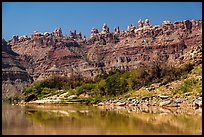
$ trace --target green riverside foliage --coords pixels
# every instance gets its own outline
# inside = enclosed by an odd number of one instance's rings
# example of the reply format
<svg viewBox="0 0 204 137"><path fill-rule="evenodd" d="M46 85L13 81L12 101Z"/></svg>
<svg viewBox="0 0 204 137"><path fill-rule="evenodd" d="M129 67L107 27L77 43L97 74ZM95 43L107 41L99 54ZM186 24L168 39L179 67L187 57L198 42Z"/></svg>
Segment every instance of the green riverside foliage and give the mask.
<svg viewBox="0 0 204 137"><path fill-rule="evenodd" d="M80 86L84 83L88 82L88 80L83 80L78 76L73 76L70 78L65 77L61 76L53 76L45 80L39 81L37 81L29 86L23 90L23 94L25 95L25 101L28 101L42 98L47 96L52 95L58 94L57 90L66 90L74 88L78 86Z"/></svg>
<svg viewBox="0 0 204 137"><path fill-rule="evenodd" d="M192 90L195 85L196 87L196 85L198 82L194 79L188 79L190 80L186 80L185 79L184 84L177 92L183 94L181 93L186 93L191 91Z"/></svg>
<svg viewBox="0 0 204 137"><path fill-rule="evenodd" d="M54 95L59 94L59 89L62 93L67 91L69 96L74 94L78 96L82 94L90 96L85 99L78 99L81 101L85 101L86 103L91 102L99 102L100 98L109 97L113 97L124 94L124 93L138 89L143 86L147 86L153 83L160 82L164 84L180 78L181 76L184 77L193 69L193 64L188 64L181 68L177 68L170 66L163 62L157 60L143 65L137 69L129 71L123 71L116 69L110 71L99 75L93 80L86 79L81 76L73 76L69 78L60 76L54 76L45 80L35 82L27 88L22 91L25 96L25 101L29 101L42 98L50 95ZM188 87L183 91L188 90ZM190 83L185 83L188 85Z"/></svg>
<svg viewBox="0 0 204 137"><path fill-rule="evenodd" d="M11 104L15 104L22 101L24 99L21 97L16 96L12 97L6 97L2 98L2 102L6 102Z"/></svg>

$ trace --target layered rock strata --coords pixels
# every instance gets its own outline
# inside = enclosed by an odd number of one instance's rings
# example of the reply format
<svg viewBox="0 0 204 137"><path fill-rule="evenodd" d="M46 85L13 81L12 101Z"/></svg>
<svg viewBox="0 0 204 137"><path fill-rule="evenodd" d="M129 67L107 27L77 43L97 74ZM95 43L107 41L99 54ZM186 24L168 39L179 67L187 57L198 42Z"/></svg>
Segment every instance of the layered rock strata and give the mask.
<svg viewBox="0 0 204 137"><path fill-rule="evenodd" d="M13 38L7 42L7 46L11 48L11 51L16 53L16 56L12 56L14 60L18 58L22 61L22 69L25 78L20 78L26 81L34 81L43 79L53 75L58 75L69 76L75 74L81 75L85 77L94 77L103 72L108 71L114 68L118 68L124 70L130 70L136 68L144 63L155 59L159 59L177 66L187 63L185 62L202 63L202 20L186 20L172 23L169 21L163 21L161 25L153 26L149 24L149 20L147 18L145 21L139 20L136 25L132 24L128 26L126 31L120 31L119 27L115 28L114 32L110 32L107 24L104 24L100 33L96 28L92 28L90 38L82 38L82 34L75 31L73 32L70 31L70 35L63 35L61 28L55 29L52 33L47 32L43 33L35 32L29 36L13 36ZM5 58L7 53L4 49L2 52L2 57ZM2 75L3 79L7 79L10 77L4 73ZM5 59L4 64L9 64L7 59ZM3 73L6 65L2 65ZM4 85L2 89L7 89ZM9 72L13 73L10 69ZM15 75L14 78L19 76Z"/></svg>
<svg viewBox="0 0 204 137"><path fill-rule="evenodd" d="M4 39L2 39L2 96L5 97L18 96L22 96L22 92L21 91L26 87L33 82L33 81L32 77L28 74L25 67L23 66L27 66L27 62L25 62L21 56L11 50L11 47L9 47Z"/></svg>

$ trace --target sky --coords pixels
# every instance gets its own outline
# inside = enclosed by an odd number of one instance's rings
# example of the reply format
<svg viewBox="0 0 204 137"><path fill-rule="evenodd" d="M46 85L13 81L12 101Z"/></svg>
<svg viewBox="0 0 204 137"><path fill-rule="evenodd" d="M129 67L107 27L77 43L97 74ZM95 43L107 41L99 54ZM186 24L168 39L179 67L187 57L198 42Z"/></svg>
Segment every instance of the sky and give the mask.
<svg viewBox="0 0 204 137"><path fill-rule="evenodd" d="M25 35L30 36L34 31L45 32L53 32L55 28L61 28L63 35L69 35L70 31L74 31L75 30L82 33L82 36L90 37L90 32L93 27L97 28L100 32L104 23L108 25L110 31L113 32L115 27L119 26L121 30L126 30L128 25L133 24L137 27L137 21L140 19L144 20L149 18L149 25L160 25L165 20L169 20L172 24L176 21L190 20L194 19L198 20L202 20L202 2L2 2L2 37L6 40L10 40L14 34L20 36Z"/></svg>

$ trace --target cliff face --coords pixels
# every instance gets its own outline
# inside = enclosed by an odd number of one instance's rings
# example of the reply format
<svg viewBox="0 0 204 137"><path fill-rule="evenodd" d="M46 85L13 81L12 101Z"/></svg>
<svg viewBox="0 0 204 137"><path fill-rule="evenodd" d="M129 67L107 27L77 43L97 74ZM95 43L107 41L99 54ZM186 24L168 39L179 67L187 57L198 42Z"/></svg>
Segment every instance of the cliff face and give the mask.
<svg viewBox="0 0 204 137"><path fill-rule="evenodd" d="M30 84L32 83L32 79L28 74L24 66L22 66L27 64L21 59L22 57L16 53L12 51L10 46L7 45L6 41L2 40L2 96L5 97L16 96L20 96L22 95L21 91Z"/></svg>
<svg viewBox="0 0 204 137"><path fill-rule="evenodd" d="M4 61L4 64L8 64L10 58L18 68L20 68L23 74L12 76L7 76L3 71L2 75L3 79L12 78L16 79L17 77L24 76L19 79L29 82L46 78L54 74L59 75L69 76L73 74L79 74L86 77L93 77L105 71L115 68L126 70L134 69L144 62L147 62L157 58L163 61L174 64L178 66L190 61L200 63L202 62L202 21L196 20L189 20L172 23L168 21L164 21L160 26L150 26L148 20L143 21L139 20L136 28L133 24L129 25L126 31L120 31L119 27L115 28L115 32L110 32L106 23L104 25L100 34L96 28L91 29L91 37L88 39L82 38L81 33L70 32L70 36L63 36L60 28L51 33L46 32L44 34L37 32L28 37L26 36L19 37L15 36L7 43L16 54L15 56L7 52L2 51L2 57ZM13 74L13 70L8 70L9 75ZM14 61L19 58L22 61ZM22 65L22 67L18 67L18 63ZM3 69L4 71L5 65L2 65ZM8 89L3 86L5 90Z"/></svg>

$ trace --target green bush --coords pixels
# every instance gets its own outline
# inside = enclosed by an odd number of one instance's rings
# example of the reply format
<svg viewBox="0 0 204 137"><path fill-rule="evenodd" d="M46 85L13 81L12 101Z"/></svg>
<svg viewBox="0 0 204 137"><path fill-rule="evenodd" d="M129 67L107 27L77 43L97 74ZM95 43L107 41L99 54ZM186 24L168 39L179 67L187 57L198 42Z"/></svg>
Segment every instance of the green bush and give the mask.
<svg viewBox="0 0 204 137"><path fill-rule="evenodd" d="M115 96L118 95L122 94L130 90L133 90L134 89L137 82L136 81L135 76L135 72L127 72L116 70L112 70L107 76L106 74L106 78L104 82L104 86L99 88L104 89L105 89L105 95Z"/></svg>
<svg viewBox="0 0 204 137"><path fill-rule="evenodd" d="M193 74L202 74L202 66L198 66L194 68L193 68L191 72Z"/></svg>
<svg viewBox="0 0 204 137"><path fill-rule="evenodd" d="M184 81L184 85L177 91L180 93L182 93L191 92L193 85L194 87L197 83L198 82L194 79L189 79L191 80L186 80Z"/></svg>
<svg viewBox="0 0 204 137"><path fill-rule="evenodd" d="M177 68L159 60L155 60L143 64L135 70L127 71L123 71L118 69L114 69L108 72L103 73L99 75L93 80L87 78L83 78L80 74L75 76L73 75L70 77L54 76L42 81L38 81L34 83L25 89L24 88L23 93L28 100L36 99L46 97L44 96L59 94L55 91L62 89L70 93L68 95L74 94L79 95L85 93L89 95L93 98L99 98L104 96L108 97L114 96L121 95L129 91L132 91L140 88L143 86L147 86L153 83L161 82L163 84L167 84L167 83L185 76L192 70L194 66L189 63L182 67ZM186 92L190 89L189 86L193 84L187 81L181 91Z"/></svg>
<svg viewBox="0 0 204 137"><path fill-rule="evenodd" d="M96 88L96 84L90 83L91 84L87 84L77 87L76 88L76 95L79 95L83 93L87 93L92 91Z"/></svg>
<svg viewBox="0 0 204 137"><path fill-rule="evenodd" d="M94 95L95 93L95 96L104 96L105 94L105 89L106 81L103 79L101 79L98 83L97 81L98 85L97 83L96 88Z"/></svg>
<svg viewBox="0 0 204 137"><path fill-rule="evenodd" d="M56 90L60 90L62 89L67 90L65 89L70 89L69 83L70 84L71 82L69 81L71 80L66 77L56 76L52 76L54 77L51 77L45 80L39 81L37 81L32 84L23 90L23 93L27 99L27 96L31 96L32 97L31 95L33 95L37 98L33 98L33 99L37 99L42 98L49 94L50 95L52 95L57 94Z"/></svg>

